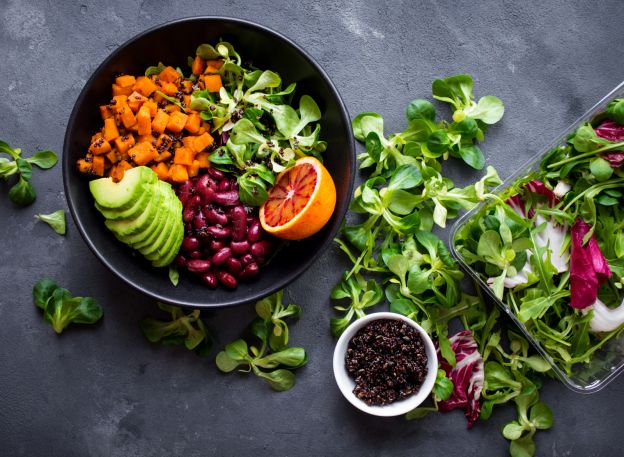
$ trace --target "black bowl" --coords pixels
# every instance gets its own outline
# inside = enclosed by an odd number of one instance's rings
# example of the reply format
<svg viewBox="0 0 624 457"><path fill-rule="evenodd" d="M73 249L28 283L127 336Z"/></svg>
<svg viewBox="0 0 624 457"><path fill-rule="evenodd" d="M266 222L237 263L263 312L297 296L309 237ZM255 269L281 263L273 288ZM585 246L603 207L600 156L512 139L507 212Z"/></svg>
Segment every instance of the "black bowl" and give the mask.
<svg viewBox="0 0 624 457"><path fill-rule="evenodd" d="M326 74L310 56L289 39L265 27L249 22L230 18L199 17L179 20L155 27L133 38L114 51L97 69L85 85L77 100L69 120L64 142L63 167L64 185L69 207L79 231L89 247L108 268L128 284L159 301L191 307L222 307L254 301L281 289L302 274L329 245L337 232L347 209L353 186L355 171L355 150L348 113L336 89ZM219 42L219 38L231 42L245 61L251 61L257 67L278 72L286 85L292 82L297 82L296 96L308 94L317 102L323 114L321 122L321 138L328 142L328 148L324 155L324 162L336 183L337 201L333 217L318 234L304 240L290 243L275 256L254 282L240 284L235 291L221 289L211 290L183 274L178 286L174 287L168 279L167 269L157 269L118 241L104 226L102 217L95 208L93 199L88 190L88 179L77 171L75 162L85 154L92 134L102 125L98 107L111 99L111 83L118 73L142 74L148 66L161 62L187 69L187 56L193 55L198 44Z"/></svg>

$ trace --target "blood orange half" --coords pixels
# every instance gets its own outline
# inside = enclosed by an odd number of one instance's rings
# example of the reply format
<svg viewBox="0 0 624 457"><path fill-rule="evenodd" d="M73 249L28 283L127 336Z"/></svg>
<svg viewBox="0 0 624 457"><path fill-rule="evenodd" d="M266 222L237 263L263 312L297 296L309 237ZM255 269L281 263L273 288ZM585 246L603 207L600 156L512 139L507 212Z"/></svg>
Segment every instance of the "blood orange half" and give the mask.
<svg viewBox="0 0 624 457"><path fill-rule="evenodd" d="M269 192L269 199L260 207L260 221L264 229L268 232L283 239L296 240L308 237L319 231L329 220L334 210L336 201L336 190L332 177L322 163L313 157L305 157L296 161L295 165L278 175L274 186Z"/></svg>

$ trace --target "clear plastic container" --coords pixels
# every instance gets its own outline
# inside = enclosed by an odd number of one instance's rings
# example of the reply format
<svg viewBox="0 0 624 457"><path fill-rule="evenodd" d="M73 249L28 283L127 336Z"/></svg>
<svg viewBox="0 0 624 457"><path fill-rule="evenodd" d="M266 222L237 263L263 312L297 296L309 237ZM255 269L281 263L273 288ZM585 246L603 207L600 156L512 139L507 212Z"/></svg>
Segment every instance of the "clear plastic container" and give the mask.
<svg viewBox="0 0 624 457"><path fill-rule="evenodd" d="M497 298L489 287L479 274L465 262L455 245L455 238L458 231L473 217L479 212L487 202L483 202L457 220L451 230L449 243L453 255L474 280L484 289L500 307L515 323L533 346L551 365L555 373L568 388L579 393L594 393L603 388L624 370L624 332L606 343L601 349L594 353L589 363L585 364L576 364L573 369L573 373L569 375L556 364L540 343L530 333L526 327L513 313L508 305ZM603 112L608 102L615 98L624 98L624 82L622 82L582 116L559 135L538 154L531 159L516 172L504 181L493 193L500 193L509 187L516 180L539 168L539 164L548 152L555 147L565 142L568 136L575 131L580 124L591 120L598 114Z"/></svg>

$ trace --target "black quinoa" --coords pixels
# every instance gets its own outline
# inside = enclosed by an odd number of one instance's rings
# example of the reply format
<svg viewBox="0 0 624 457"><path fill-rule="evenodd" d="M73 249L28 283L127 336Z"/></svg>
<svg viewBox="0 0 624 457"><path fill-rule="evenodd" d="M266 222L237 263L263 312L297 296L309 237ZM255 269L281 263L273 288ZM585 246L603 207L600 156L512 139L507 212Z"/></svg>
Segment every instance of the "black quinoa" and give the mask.
<svg viewBox="0 0 624 457"><path fill-rule="evenodd" d="M388 319L379 319L370 323L358 331L348 344L346 359L346 367L349 374L355 380L356 386L353 391L355 395L369 405L385 405L405 398L417 392L424 381L427 374L427 365L428 359L423 341L418 331L403 321Z"/></svg>

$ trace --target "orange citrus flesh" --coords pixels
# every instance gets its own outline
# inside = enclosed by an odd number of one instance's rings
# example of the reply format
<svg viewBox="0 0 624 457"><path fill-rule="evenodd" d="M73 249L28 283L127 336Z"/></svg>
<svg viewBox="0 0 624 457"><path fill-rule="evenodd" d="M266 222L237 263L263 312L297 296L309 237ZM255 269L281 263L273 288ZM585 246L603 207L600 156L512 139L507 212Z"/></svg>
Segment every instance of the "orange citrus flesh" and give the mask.
<svg viewBox="0 0 624 457"><path fill-rule="evenodd" d="M315 157L305 157L300 159L290 168L279 174L273 187L269 192L269 199L260 207L260 221L265 231L283 239L296 240L308 237L319 231L329 220L335 207L336 199L336 189L332 178L328 171Z"/></svg>

